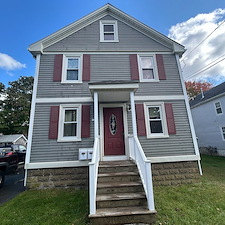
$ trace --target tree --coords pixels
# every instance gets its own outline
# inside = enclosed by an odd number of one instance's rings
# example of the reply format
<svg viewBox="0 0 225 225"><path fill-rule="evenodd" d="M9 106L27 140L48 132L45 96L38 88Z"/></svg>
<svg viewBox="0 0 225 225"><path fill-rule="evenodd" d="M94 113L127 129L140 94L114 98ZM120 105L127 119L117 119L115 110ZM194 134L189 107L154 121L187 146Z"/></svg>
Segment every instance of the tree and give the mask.
<svg viewBox="0 0 225 225"><path fill-rule="evenodd" d="M189 100L193 100L197 95L201 93L201 88L203 92L208 90L212 88L214 86L210 83L208 82L198 81L200 82L192 81L189 81L185 82L185 84L187 92L189 99Z"/></svg>
<svg viewBox="0 0 225 225"><path fill-rule="evenodd" d="M5 85L4 84L0 82L0 94L4 93L5 91Z"/></svg>
<svg viewBox="0 0 225 225"><path fill-rule="evenodd" d="M0 128L1 132L5 134L22 133L26 135L28 134L29 118L30 110L32 94L33 84L33 77L31 77L21 76L18 80L11 82L9 82L9 86L6 90L5 92L6 94L6 98L3 102L3 109L0 113L0 117L2 118L2 121L0 121Z"/></svg>

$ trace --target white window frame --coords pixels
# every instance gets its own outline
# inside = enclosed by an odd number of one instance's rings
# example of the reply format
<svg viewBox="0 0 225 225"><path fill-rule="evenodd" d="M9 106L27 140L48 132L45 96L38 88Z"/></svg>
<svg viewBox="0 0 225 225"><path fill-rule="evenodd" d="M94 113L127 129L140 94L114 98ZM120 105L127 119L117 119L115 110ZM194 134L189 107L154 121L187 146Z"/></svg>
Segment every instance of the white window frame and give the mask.
<svg viewBox="0 0 225 225"><path fill-rule="evenodd" d="M147 134L147 138L167 138L169 137L167 123L165 108L164 102L145 102L144 104L145 122ZM160 114L162 123L162 127L163 133L151 133L150 125L149 121L149 112L148 108L150 107L159 107L160 109Z"/></svg>
<svg viewBox="0 0 225 225"><path fill-rule="evenodd" d="M222 106L220 101L216 101L215 103L214 101L215 110L217 115L222 115L223 113L223 111ZM217 109L221 109L221 113L219 113L218 114ZM220 107L217 107L216 105L218 102Z"/></svg>
<svg viewBox="0 0 225 225"><path fill-rule="evenodd" d="M223 128L225 128L225 126L221 126L220 128L222 137L222 140L225 141L225 136L224 138L225 132L225 130L223 133Z"/></svg>
<svg viewBox="0 0 225 225"><path fill-rule="evenodd" d="M82 57L83 58L81 54L65 54L67 55L63 55L63 59L62 76L62 83L82 83L82 69L83 61ZM78 80L67 80L67 71L68 63L68 59L77 59L79 60L78 65Z"/></svg>
<svg viewBox="0 0 225 225"><path fill-rule="evenodd" d="M100 42L119 42L118 35L118 24L116 20L101 20L100 23ZM114 29L114 40L105 40L104 37L104 25L113 25Z"/></svg>
<svg viewBox="0 0 225 225"><path fill-rule="evenodd" d="M138 63L140 82L159 82L159 78L158 74L157 63L155 54L138 54ZM152 79L144 79L143 76L143 72L141 64L141 58L145 58L143 57L152 57L153 59L153 68L152 66L154 78Z"/></svg>
<svg viewBox="0 0 225 225"><path fill-rule="evenodd" d="M81 141L81 105L79 104L66 104L64 105L60 105L59 121L58 128L59 126L58 135L58 142L68 142ZM77 110L77 136L63 136L64 132L64 128L65 112L67 110Z"/></svg>

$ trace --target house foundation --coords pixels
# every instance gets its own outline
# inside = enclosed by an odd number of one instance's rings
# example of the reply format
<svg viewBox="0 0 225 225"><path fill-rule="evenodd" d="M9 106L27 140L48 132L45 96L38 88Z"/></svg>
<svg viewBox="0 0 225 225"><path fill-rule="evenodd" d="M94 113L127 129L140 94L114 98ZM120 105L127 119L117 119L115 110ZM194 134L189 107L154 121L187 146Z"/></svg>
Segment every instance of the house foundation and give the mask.
<svg viewBox="0 0 225 225"><path fill-rule="evenodd" d="M61 188L88 189L88 167L75 167L73 168L62 168L40 169L34 169L28 170L27 179L27 189L38 189ZM153 186L160 186L175 185L196 183L199 182L200 175L197 161L191 161L187 162L180 162L160 163L156 163L152 164Z"/></svg>
<svg viewBox="0 0 225 225"><path fill-rule="evenodd" d="M195 183L199 182L200 175L197 161L190 161L186 162L178 162L160 163L152 164L152 168L153 184L155 186L164 186L173 185L188 184Z"/></svg>
<svg viewBox="0 0 225 225"><path fill-rule="evenodd" d="M88 187L88 167L76 167L74 168L55 168L47 169L49 168L43 169L34 169L28 170L27 177L27 188L30 189L39 189L60 188L68 188L83 189L87 189Z"/></svg>

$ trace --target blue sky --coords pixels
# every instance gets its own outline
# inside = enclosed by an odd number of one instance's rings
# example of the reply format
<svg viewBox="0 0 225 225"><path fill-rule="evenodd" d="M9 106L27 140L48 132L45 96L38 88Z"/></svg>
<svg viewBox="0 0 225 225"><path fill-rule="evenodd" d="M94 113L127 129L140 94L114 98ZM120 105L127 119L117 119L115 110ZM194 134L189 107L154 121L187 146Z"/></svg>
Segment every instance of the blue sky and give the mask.
<svg viewBox="0 0 225 225"><path fill-rule="evenodd" d="M35 61L27 49L29 45L39 40L95 10L108 3L110 3L126 13L167 36L169 36L184 45L188 50L186 54L199 43L225 19L225 0L125 0L85 0L81 1L75 0L41 0L37 1L31 0L8 0L0 2L0 81L6 85L11 81L17 80L21 76L33 76L35 71ZM224 44L223 40L225 25L222 24L214 34L210 38L208 45L204 42L197 50L185 58L182 63L183 72L186 77L190 76L205 66L225 53L225 48L221 48L218 43ZM225 68L225 60L216 65L213 69L208 70L209 72L202 73L192 76L193 79L203 79L212 80L212 82L219 83L225 80L225 69L221 71L217 67ZM217 49L210 49L213 51L208 53L208 47L214 40L222 40L215 43L221 51L219 55L215 53ZM207 59L203 57L204 53L207 48ZM208 55L212 56L212 52L215 54L213 59L209 59ZM198 59L194 60L193 53ZM193 26L197 29L192 30ZM203 64L208 60L207 64Z"/></svg>

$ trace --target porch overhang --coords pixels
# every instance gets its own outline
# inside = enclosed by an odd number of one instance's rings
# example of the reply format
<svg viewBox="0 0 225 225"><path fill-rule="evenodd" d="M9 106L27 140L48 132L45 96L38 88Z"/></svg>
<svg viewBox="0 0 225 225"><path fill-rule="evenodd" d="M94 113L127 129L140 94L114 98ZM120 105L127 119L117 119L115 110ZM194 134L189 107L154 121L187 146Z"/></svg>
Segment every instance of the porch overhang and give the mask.
<svg viewBox="0 0 225 225"><path fill-rule="evenodd" d="M130 92L137 92L135 91L139 88L139 84L138 82L128 81L105 81L101 82L97 82L89 83L89 88L91 92L91 93L93 97L94 92L97 92L98 94L98 98L99 102L125 102L129 101L130 97Z"/></svg>

